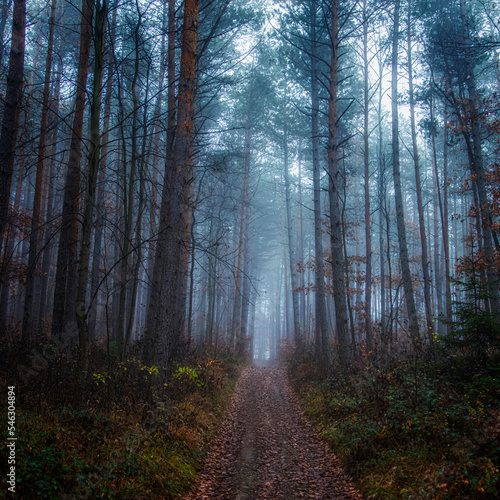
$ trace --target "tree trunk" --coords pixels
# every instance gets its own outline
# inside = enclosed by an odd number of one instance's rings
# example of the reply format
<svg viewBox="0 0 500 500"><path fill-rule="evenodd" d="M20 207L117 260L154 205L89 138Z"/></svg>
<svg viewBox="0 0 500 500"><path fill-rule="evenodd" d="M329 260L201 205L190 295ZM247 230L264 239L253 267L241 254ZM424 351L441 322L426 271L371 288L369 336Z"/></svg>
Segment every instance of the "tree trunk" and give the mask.
<svg viewBox="0 0 500 500"><path fill-rule="evenodd" d="M282 296L281 292L283 269L280 263L279 273L279 277L276 284L277 288L276 297L275 320L275 326L272 338L274 342L271 340L272 344L270 347L271 355L275 360L277 357L281 335L281 300Z"/></svg>
<svg viewBox="0 0 500 500"><path fill-rule="evenodd" d="M2 122L0 137L0 254L3 248L4 234L9 212L10 193L13 171L16 147L23 87L26 27L26 0L15 0L12 25L11 47ZM5 325L4 318L0 318L0 326Z"/></svg>
<svg viewBox="0 0 500 500"><path fill-rule="evenodd" d="M469 108L471 124L473 144L473 171L476 177L476 181L479 203L484 250L486 259L487 267L486 273L489 286L491 310L495 314L500 312L499 306L498 291L499 275L495 260L492 231L491 226L491 218L484 169L481 140L481 133L479 121L479 101L477 96L474 71L471 67L467 72L468 76L467 81L467 86L469 97ZM470 63L467 59L467 65L470 66Z"/></svg>
<svg viewBox="0 0 500 500"><path fill-rule="evenodd" d="M48 128L50 131L48 135L49 159L49 165L47 179L46 181L49 185L46 207L44 238L43 246L44 250L41 267L40 300L39 307L39 324L43 325L48 312L52 305L48 299L48 292L51 269L54 264L54 252L55 246L52 240L54 229L55 231L53 220L56 207L56 185L58 178L55 174L55 167L57 152L57 144L59 129L59 110L60 90L62 75L62 62L59 57L57 64L56 71L57 75L49 109L49 117Z"/></svg>
<svg viewBox="0 0 500 500"><path fill-rule="evenodd" d="M90 301L88 313L88 335L89 343L93 343L96 339L97 313L97 294L99 289L102 247L102 243L105 227L105 219L104 214L105 210L104 201L105 203L106 175L109 159L108 155L110 135L111 106L113 89L115 62L115 43L117 16L118 8L114 7L113 11L108 48L106 91L104 102L104 107L103 130L101 141L100 154L100 170L98 182L100 188L98 191L96 205L96 217L93 255L90 290Z"/></svg>
<svg viewBox="0 0 500 500"><path fill-rule="evenodd" d="M306 325L305 292L305 280L304 257L304 242L303 219L302 181L302 158L299 150L298 165L298 188L297 199L298 203L297 210L297 231L298 233L297 238L298 252L297 259L301 266L301 271L299 275L299 285L300 289L299 294L299 316L303 342L307 342L305 326Z"/></svg>
<svg viewBox="0 0 500 500"><path fill-rule="evenodd" d="M125 349L127 322L127 310L130 311L129 304L127 304L127 297L132 297L128 286L130 278L133 278L133 252L130 247L133 247L133 238L132 231L133 227L134 205L134 187L136 180L138 161L139 158L137 145L138 135L138 116L139 104L137 86L137 81L139 76L140 62L140 29L143 22L139 19L134 30L134 50L135 54L134 67L134 72L131 84L132 103L132 119L131 142L130 169L131 170L127 171L129 161L123 161L123 172L125 181L123 194L124 204L124 221L123 242L121 258L120 277L120 293L118 319L117 334L116 338L120 357L123 358ZM125 183L128 177L128 185ZM124 140L124 148L126 147Z"/></svg>
<svg viewBox="0 0 500 500"><path fill-rule="evenodd" d="M248 244L248 231L247 233L250 180L251 149L252 127L252 110L254 90L253 78L250 82L249 96L246 125L245 130L245 140L244 163L241 201L240 224L240 232L239 236L235 286L235 299L233 303L233 309L232 334L236 339L236 350L239 355L243 355L244 349L244 341L242 338L242 309L244 297L243 292L245 262L247 255L246 249Z"/></svg>
<svg viewBox="0 0 500 500"><path fill-rule="evenodd" d="M12 0L2 0L2 3L0 13L0 70L3 65L3 60L5 49L4 39L5 29L7 21L9 11L12 4Z"/></svg>
<svg viewBox="0 0 500 500"><path fill-rule="evenodd" d="M132 283L132 287L130 291L130 296L129 315L125 330L124 343L121 356L124 358L128 351L132 337L132 334L136 320L136 311L139 283L139 274L142 263L142 223L144 207L144 197L145 181L144 174L145 162L140 160L139 185L138 212L135 234L135 245L137 253L131 277ZM143 139L143 149L140 158L145 159L145 147L146 141ZM146 127L146 122L147 106L144 106L144 127Z"/></svg>
<svg viewBox="0 0 500 500"><path fill-rule="evenodd" d="M76 99L69 156L64 193L61 227L59 243L55 284L52 329L52 338L57 339L65 330L74 329L77 288L77 281L75 277L77 273L77 263L79 224L80 183L81 173L80 169L83 127L89 61L93 30L94 0L82 0L82 9L80 29L80 47L76 88Z"/></svg>
<svg viewBox="0 0 500 500"><path fill-rule="evenodd" d="M344 202L342 203L341 216L342 239L343 245L343 251L345 267L345 271L346 289L349 290L350 276L350 270L348 264L349 263L347 238L345 229L345 214L346 206L345 201L347 197L347 186L345 182L343 185L344 195ZM356 354L356 341L355 326L354 309L351 304L351 295L348 291L346 295L347 310L349 319L349 331L351 339L351 351L353 358ZM357 200L357 188L355 188L354 200ZM355 208L355 213L354 220L358 220ZM359 255L358 251L356 245L356 255ZM358 240L357 235L355 235L355 239ZM357 292L355 296L358 296ZM356 171L357 173L357 166Z"/></svg>
<svg viewBox="0 0 500 500"><path fill-rule="evenodd" d="M319 103L318 92L316 23L317 15L316 0L312 0L311 5L311 101L312 159L313 181L314 215L315 270L316 293L315 298L315 357L324 366L330 365L330 360L328 340L329 332L326 311L325 284L323 245L323 230L321 204L320 168L319 149Z"/></svg>
<svg viewBox="0 0 500 500"><path fill-rule="evenodd" d="M296 349L301 353L302 347L302 335L299 312L298 291L299 286L296 267L297 263L296 258L296 252L293 234L291 208L291 200L288 158L288 131L286 109L285 110L285 118L283 134L284 170L285 192L286 218L288 242L290 272L292 301L293 327L293 336ZM285 98L285 107L286 105L286 96Z"/></svg>
<svg viewBox="0 0 500 500"><path fill-rule="evenodd" d="M210 236L210 248L214 249L208 253L208 287L207 285L208 301L207 328L207 335L206 335L208 347L211 348L214 340L214 329L216 310L217 284L217 274L218 252L219 247L218 242L219 234L219 230L214 228L214 221L213 210L211 213L209 234Z"/></svg>
<svg viewBox="0 0 500 500"><path fill-rule="evenodd" d="M9 226L9 228L6 232L4 245L5 247L3 253L0 274L0 281L4 280L4 284L1 286L0 301L0 337L5 331L7 322L7 318L9 310L9 301L12 290L10 284L10 279L8 271L8 267L11 260L14 259L16 246L16 238L13 232L13 226ZM14 201L12 213L17 214L20 208L22 195L22 187L24 178L26 162L20 160L17 175Z"/></svg>
<svg viewBox="0 0 500 500"><path fill-rule="evenodd" d="M340 361L344 366L349 364L350 354L348 350L348 323L342 245L342 232L340 210L339 176L337 142L337 105L338 83L338 0L332 0L331 9L332 14L330 35L331 41L330 79L329 83L328 146L329 197L330 205L332 278L332 282L335 305L337 335L339 346L338 352Z"/></svg>
<svg viewBox="0 0 500 500"><path fill-rule="evenodd" d="M245 353L245 349L247 346L246 342L248 334L248 319L250 304L250 288L251 284L250 275L251 264L250 266L249 243L249 223L248 219L249 215L248 212L246 218L245 237L246 243L244 247L244 272L242 277L243 281L242 286L242 296L241 319L241 327L239 345L238 354L242 357ZM247 207L247 213L248 211L248 205Z"/></svg>
<svg viewBox="0 0 500 500"><path fill-rule="evenodd" d="M49 34L45 70L44 85L42 103L42 110L38 148L34 199L32 215L32 221L28 262L28 270L25 283L25 294L24 309L22 329L22 343L25 349L29 347L29 337L34 328L34 307L33 302L35 290L35 279L39 248L39 239L41 216L42 212L41 210L43 189L42 185L44 178L44 168L50 91L54 38L56 6L56 0L51 0L51 7L49 23Z"/></svg>
<svg viewBox="0 0 500 500"><path fill-rule="evenodd" d="M434 268L436 297L437 315L438 318L437 329L431 333L435 334L442 330L442 325L441 320L443 317L443 292L441 266L441 257L439 231L439 212L442 211L441 204L440 194L438 194L439 188L439 181L436 175L437 173L437 164L435 156L435 151L433 151L432 156L433 168L434 172L433 179L433 216L434 232L433 236L434 244ZM433 150L434 148L434 144L432 144Z"/></svg>
<svg viewBox="0 0 500 500"><path fill-rule="evenodd" d="M364 90L364 129L363 133L364 143L363 160L364 158L364 184L365 206L365 234L366 256L365 301L365 329L367 345L367 350L370 351L374 349L371 312L372 298L372 246L371 223L370 190L369 148L369 77L368 44L368 28L367 1L363 0L363 48Z"/></svg>
<svg viewBox="0 0 500 500"><path fill-rule="evenodd" d="M196 242L194 229L195 225L195 217L193 212L193 218L190 230L190 244L191 252L190 256L189 275L189 295L188 302L187 325L187 343L189 347L192 342L192 324L193 308L194 300L195 265L196 261L195 248Z"/></svg>
<svg viewBox="0 0 500 500"><path fill-rule="evenodd" d="M183 254L188 251L191 219L190 214L190 187L192 183L191 162L191 145L193 137L193 112L195 92L195 70L197 45L198 0L184 0L183 30L178 101L177 122L174 155L174 164L167 165L164 194L160 214L160 231L161 237L158 243L156 257L162 265L161 280L164 284L160 299L161 314L157 314L154 336L156 341L155 357L164 368L162 379L166 376L172 357L181 339L183 318L179 316L178 309L180 292L179 288Z"/></svg>
<svg viewBox="0 0 500 500"><path fill-rule="evenodd" d="M414 97L413 78L411 28L411 24L412 0L408 1L408 22L407 45L408 67L409 88L410 116L412 144L413 158L415 175L417 203L422 255L422 263L424 287L424 295L426 322L426 332L429 344L433 344L432 319L432 311L430 294L431 278L430 280L427 240L424 216L424 211L422 197L419 156L418 152L415 119L415 110Z"/></svg>
<svg viewBox="0 0 500 500"><path fill-rule="evenodd" d="M444 117L443 152L444 175L443 190L444 204L442 199L438 172L436 146L435 140L436 134L434 121L433 76L431 71L430 103L431 139L432 159L434 174L435 205L437 199L441 221L443 241L444 261L444 275L446 310L443 319L442 293L443 279L436 276L436 286L438 298L442 302L439 306L439 331L447 333L449 329L449 325L443 323L442 320L451 320L452 314L452 302L450 280L450 274L448 212L448 168L447 164L448 158L447 143L448 139L447 120L447 105L445 101ZM439 239L437 232L437 207L435 207L435 219L436 221L435 236L438 245ZM437 274L438 262L436 261L435 268Z"/></svg>
<svg viewBox="0 0 500 500"><path fill-rule="evenodd" d="M104 35L107 12L107 1L97 0L95 20L94 38L94 70L90 112L90 134L89 157L84 215L82 223L82 241L80 253L78 279L78 285L76 297L76 317L79 334L79 355L78 370L80 375L85 379L88 366L88 327L87 322L86 299L88 283L91 245L91 237L94 213L96 187L100 164L100 124L104 62Z"/></svg>
<svg viewBox="0 0 500 500"><path fill-rule="evenodd" d="M447 103L445 103L444 114L443 139L443 169L444 173L443 186L443 211L442 218L443 244L445 260L445 279L446 301L446 319L451 321L452 315L452 304L451 285L450 278L451 278L450 265L449 225L448 190L449 186L448 169L448 137L447 114L448 110ZM450 332L450 325L446 325L446 332ZM438 197L440 192L438 187Z"/></svg>
<svg viewBox="0 0 500 500"><path fill-rule="evenodd" d="M401 268L409 325L410 337L414 343L419 343L419 329L414 297L412 280L409 263L403 200L401 183L399 141L398 98L398 89L397 85L399 24L400 0L395 1L392 49L392 77L391 94L392 102L391 106L392 114L392 137L393 173L395 192L396 211L400 256Z"/></svg>
<svg viewBox="0 0 500 500"><path fill-rule="evenodd" d="M380 290L380 305L381 341L382 355L386 357L389 346L388 325L387 314L386 297L387 295L386 290L385 251L384 228L384 219L386 212L386 183L385 178L386 166L384 156L384 146L382 120L383 119L382 108L383 86L382 87L383 69L383 59L380 55L378 60L380 71L379 75L378 110L378 181L379 241L380 269L380 279L381 283Z"/></svg>
<svg viewBox="0 0 500 500"><path fill-rule="evenodd" d="M167 238L166 229L168 224L169 214L168 193L170 178L170 172L174 167L174 143L176 123L175 116L175 83L176 79L175 70L175 46L176 40L175 17L175 0L168 0L168 24L167 67L168 86L167 97L168 108L166 162L163 183L162 198L160 210L160 216L155 252L154 263L152 267L151 286L147 308L148 312L144 334L145 340L145 358L147 362L153 362L155 346L159 344L156 336L160 310L160 297L163 285L162 277L164 264L163 257L166 251Z"/></svg>
<svg viewBox="0 0 500 500"><path fill-rule="evenodd" d="M167 66L167 60L166 56L167 52L166 41L169 21L167 4L164 0L163 5L162 35L160 53L159 84L158 82L159 90L156 99L151 127L151 132L147 158L149 162L152 154L153 159L151 167L152 173L151 193L149 198L150 208L150 215L148 255L147 264L146 268L148 273L152 273L154 269L154 260L156 245L157 221L157 206L158 162L159 156L157 153L160 147L160 117L163 98L165 73ZM148 290L148 305L151 298L151 289ZM174 23L173 32L175 37L175 21ZM175 106L175 96L172 106ZM175 16L175 12L171 16ZM175 66L175 58L173 63Z"/></svg>

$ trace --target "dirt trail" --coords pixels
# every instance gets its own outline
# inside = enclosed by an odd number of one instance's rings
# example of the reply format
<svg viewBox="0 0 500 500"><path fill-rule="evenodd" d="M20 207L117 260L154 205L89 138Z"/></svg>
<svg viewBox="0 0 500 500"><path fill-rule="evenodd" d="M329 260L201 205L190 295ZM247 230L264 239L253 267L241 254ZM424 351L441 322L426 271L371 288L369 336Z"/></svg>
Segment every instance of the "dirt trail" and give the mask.
<svg viewBox="0 0 500 500"><path fill-rule="evenodd" d="M358 499L362 498L340 467L338 462L314 432L302 414L288 382L284 369L280 367L248 367L243 372L237 383L232 401L206 462L195 491L186 499L232 499L241 500L262 498L288 500L301 498L318 499Z"/></svg>

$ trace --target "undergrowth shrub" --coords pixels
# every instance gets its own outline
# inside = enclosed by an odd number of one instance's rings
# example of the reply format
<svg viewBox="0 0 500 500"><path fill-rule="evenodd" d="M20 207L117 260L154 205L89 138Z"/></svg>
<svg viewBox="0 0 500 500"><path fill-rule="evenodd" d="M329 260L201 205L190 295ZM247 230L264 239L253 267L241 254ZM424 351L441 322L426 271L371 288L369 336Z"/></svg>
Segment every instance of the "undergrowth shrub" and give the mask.
<svg viewBox="0 0 500 500"><path fill-rule="evenodd" d="M145 365L140 359L133 357L121 362L101 351L92 352L90 375L86 381L80 381L83 397L80 406L74 406L72 395L75 389L74 365L61 366L72 375L57 381L56 396L52 395L46 381L50 378L49 367L27 386L17 386L17 419L16 494L21 498L95 498L146 499L177 498L187 492L197 476L209 443L222 416L241 366L240 362L230 353L222 353L218 358L209 353L200 356L192 355L177 362L166 385L157 384L158 367ZM6 454L0 454L1 488L6 492ZM6 444L5 426L1 429L0 439ZM0 382L0 390L6 392L6 382ZM6 416L0 411L0 419Z"/></svg>
<svg viewBox="0 0 500 500"><path fill-rule="evenodd" d="M416 498L485 499L500 498L500 317L489 310L490 288L482 279L480 259L476 255L462 258L459 279L454 280L455 289L461 290L453 304L454 316L448 323L449 333L443 337L435 336L434 346L417 345L413 352L396 354L400 358L391 362L375 353L365 354L348 368L337 366L326 376L319 371L311 352L286 359L290 374L308 417L317 425L321 434L332 446L368 497L385 499Z"/></svg>
<svg viewBox="0 0 500 500"><path fill-rule="evenodd" d="M365 361L363 366L346 374L335 374L327 379L316 376L317 369L307 355L289 364L289 370L307 416L316 424L321 435L328 441L369 498L486 498L494 498L500 495L500 414L498 400L496 369L498 361L491 357L490 362L494 370L487 375L471 376L469 382L456 383L456 374L448 371L450 363L456 363L455 358L450 359L422 356L409 357L396 363L385 366L373 359Z"/></svg>

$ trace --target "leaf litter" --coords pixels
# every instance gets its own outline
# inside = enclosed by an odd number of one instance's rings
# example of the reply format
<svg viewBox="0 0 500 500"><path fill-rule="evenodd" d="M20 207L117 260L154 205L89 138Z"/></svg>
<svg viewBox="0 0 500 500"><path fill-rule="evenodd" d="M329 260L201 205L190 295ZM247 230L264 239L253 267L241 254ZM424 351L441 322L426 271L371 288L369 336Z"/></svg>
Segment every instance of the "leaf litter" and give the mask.
<svg viewBox="0 0 500 500"><path fill-rule="evenodd" d="M338 460L309 424L300 408L283 368L278 366L258 367L252 366L244 369L236 385L233 397L194 490L185 500L226 499L244 500L251 499L337 499L342 500L363 498L343 469Z"/></svg>

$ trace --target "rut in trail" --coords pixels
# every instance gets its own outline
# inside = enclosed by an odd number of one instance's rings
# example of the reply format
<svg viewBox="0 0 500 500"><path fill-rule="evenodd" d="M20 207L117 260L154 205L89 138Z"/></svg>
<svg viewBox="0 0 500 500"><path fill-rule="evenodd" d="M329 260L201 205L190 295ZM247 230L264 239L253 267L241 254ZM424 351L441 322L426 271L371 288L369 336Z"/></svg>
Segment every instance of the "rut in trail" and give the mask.
<svg viewBox="0 0 500 500"><path fill-rule="evenodd" d="M316 499L361 499L362 497L342 470L335 456L331 454L306 421L288 382L284 369L280 367L247 367L236 384L235 392L224 421L209 454L195 490L186 500L217 499L230 499L241 500L262 498L287 500L303 498Z"/></svg>

